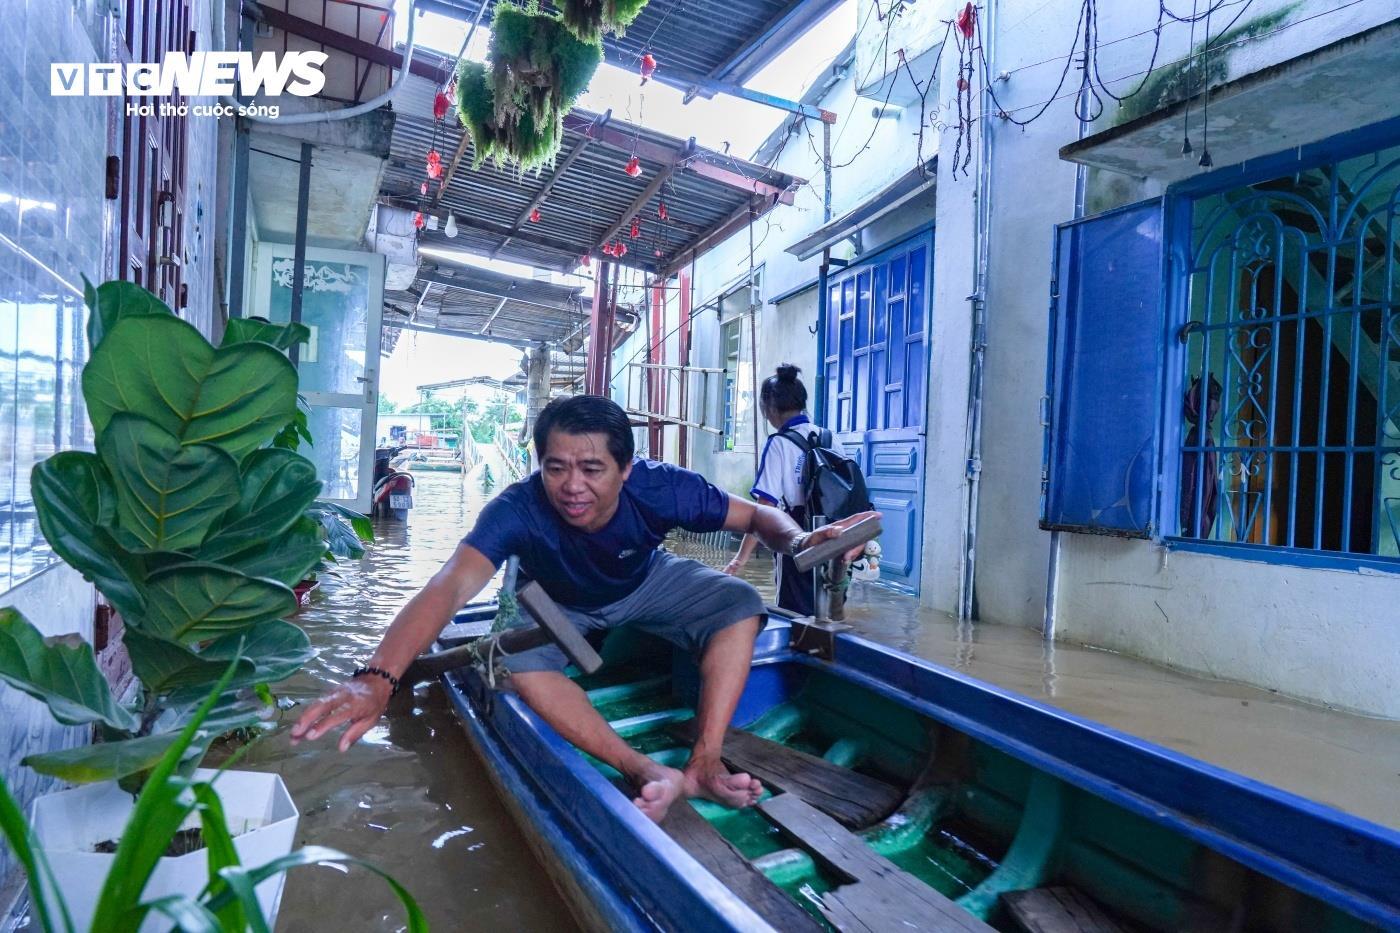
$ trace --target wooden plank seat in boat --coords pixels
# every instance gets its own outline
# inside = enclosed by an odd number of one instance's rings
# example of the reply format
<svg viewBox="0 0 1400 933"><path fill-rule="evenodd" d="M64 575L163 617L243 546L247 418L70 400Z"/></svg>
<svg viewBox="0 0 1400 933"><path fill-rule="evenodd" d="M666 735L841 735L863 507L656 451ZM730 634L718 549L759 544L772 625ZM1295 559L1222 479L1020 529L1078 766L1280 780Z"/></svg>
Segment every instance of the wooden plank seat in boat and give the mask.
<svg viewBox="0 0 1400 933"><path fill-rule="evenodd" d="M821 758L738 729L729 729L720 756L732 770L746 772L759 779L770 790L794 794L847 827L857 829L875 824L893 813L905 797L904 791L885 782L837 765ZM693 743L696 735L694 719L670 726L669 733L682 742Z"/></svg>
<svg viewBox="0 0 1400 933"><path fill-rule="evenodd" d="M1110 917L1091 899L1074 888L1066 887L1051 887L1008 892L1001 895L1001 899L1013 920L1028 933L1124 933L1124 929Z"/></svg>
<svg viewBox="0 0 1400 933"><path fill-rule="evenodd" d="M688 803L679 800L670 809L660 827L702 865L718 878L776 930L797 933L815 933L823 927L757 869L702 816Z"/></svg>
<svg viewBox="0 0 1400 933"><path fill-rule="evenodd" d="M886 931L963 931L967 933L989 933L994 929L960 908L951 900L880 855L839 823L790 792L765 800L758 805L761 812L824 865L853 882L821 895L823 913L832 926L843 933L882 933Z"/></svg>

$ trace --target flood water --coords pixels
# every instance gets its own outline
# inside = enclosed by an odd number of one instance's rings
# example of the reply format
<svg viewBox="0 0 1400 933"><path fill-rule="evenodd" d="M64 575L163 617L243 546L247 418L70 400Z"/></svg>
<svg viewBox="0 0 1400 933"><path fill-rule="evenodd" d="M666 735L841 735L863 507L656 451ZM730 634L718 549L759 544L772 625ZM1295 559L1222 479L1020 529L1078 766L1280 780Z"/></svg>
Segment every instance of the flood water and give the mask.
<svg viewBox="0 0 1400 933"><path fill-rule="evenodd" d="M396 701L384 721L346 754L339 755L331 738L292 747L285 727L254 745L240 767L281 772L302 815L296 843L329 846L364 858L389 871L413 892L434 930L575 930L567 909L496 794L480 761L473 753L440 686L434 683ZM449 556L487 498L478 481L451 473L419 473L410 523L380 522L376 542L362 561L343 563L296 618L321 653L300 674L278 686L277 694L303 701L313 699L369 657L394 614ZM312 867L298 869L289 876L277 925L279 931L391 931L404 928L402 911L384 883L365 872Z"/></svg>
<svg viewBox="0 0 1400 933"><path fill-rule="evenodd" d="M915 600L879 587L855 587L848 601L848 618L857 633L1010 690L1383 824L1400 827L1400 724L1336 713L1248 687L1191 677L1105 651L1043 642L1035 630L959 622L917 607ZM394 705L384 722L346 755L337 754L330 739L292 748L283 729L254 745L243 766L281 772L302 812L297 843L326 845L368 858L396 875L415 894L435 929L569 930L575 928L564 904L529 850L468 745L440 687L435 684ZM420 473L410 524L380 523L378 541L364 560L341 565L297 618L322 654L277 692L298 700L311 700L369 656L394 613L449 555L489 496L476 477ZM402 916L393 897L377 878L309 867L291 874L277 926L281 931L401 930ZM711 540L674 542L675 551L722 566L733 551ZM771 599L770 561L757 555L744 574Z"/></svg>

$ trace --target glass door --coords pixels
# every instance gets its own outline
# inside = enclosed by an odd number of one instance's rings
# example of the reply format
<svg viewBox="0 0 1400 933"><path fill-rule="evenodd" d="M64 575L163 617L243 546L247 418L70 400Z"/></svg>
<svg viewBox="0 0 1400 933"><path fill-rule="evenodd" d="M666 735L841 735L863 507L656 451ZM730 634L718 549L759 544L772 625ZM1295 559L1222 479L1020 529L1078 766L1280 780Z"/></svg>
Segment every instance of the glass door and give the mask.
<svg viewBox="0 0 1400 933"><path fill-rule="evenodd" d="M309 342L301 347L299 360L300 392L310 407L309 428L315 443L300 452L313 461L324 484L322 498L367 513L370 503L377 410L377 392L384 270L383 255L354 251L307 248L301 319L311 332ZM254 258L254 313L279 323L289 321L294 270L293 245L260 243Z"/></svg>

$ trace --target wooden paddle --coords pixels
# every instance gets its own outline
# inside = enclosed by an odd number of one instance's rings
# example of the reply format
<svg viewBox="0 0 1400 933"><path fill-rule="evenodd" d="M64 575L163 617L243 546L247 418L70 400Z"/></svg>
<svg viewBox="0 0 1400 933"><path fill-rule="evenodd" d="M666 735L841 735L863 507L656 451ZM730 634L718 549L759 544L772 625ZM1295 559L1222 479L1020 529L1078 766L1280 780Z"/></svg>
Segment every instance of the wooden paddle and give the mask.
<svg viewBox="0 0 1400 933"><path fill-rule="evenodd" d="M537 582L532 581L515 592L520 606L536 621L536 625L506 629L498 635L498 647L505 653L516 653L551 643L556 644L571 662L586 673L595 673L602 665L602 659ZM435 653L421 655L411 663L401 679L404 684L413 684L432 679L447 671L473 662L479 657L474 645L468 644Z"/></svg>

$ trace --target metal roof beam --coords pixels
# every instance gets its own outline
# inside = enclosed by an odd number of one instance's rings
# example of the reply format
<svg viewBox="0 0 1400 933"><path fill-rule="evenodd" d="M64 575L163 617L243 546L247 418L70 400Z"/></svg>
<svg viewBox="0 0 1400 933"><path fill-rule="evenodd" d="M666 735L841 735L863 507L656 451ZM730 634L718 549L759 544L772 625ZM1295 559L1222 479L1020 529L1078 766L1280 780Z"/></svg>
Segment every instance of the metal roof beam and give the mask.
<svg viewBox="0 0 1400 933"><path fill-rule="evenodd" d="M842 0L797 0L785 10L773 18L753 40L736 51L707 76L711 80L739 84L751 77L839 4Z"/></svg>
<svg viewBox="0 0 1400 933"><path fill-rule="evenodd" d="M696 154L693 139L680 149L636 137L616 127L600 126L590 132L595 122L591 117L577 111L564 115L565 131L591 136L599 141L625 152L633 152L642 158L668 165L683 162L682 169L737 189L746 193L777 197L782 203L792 204L794 200L793 192L707 160L709 153L702 151ZM725 157L726 162L742 167L749 167L756 173L766 173L768 169L744 161Z"/></svg>
<svg viewBox="0 0 1400 933"><path fill-rule="evenodd" d="M568 259L561 258L558 264L551 267L560 271L570 271L577 261L578 249L573 244L537 234L516 233L513 238L521 243L560 254ZM494 223L454 213L457 226L475 230L501 237L510 235L510 228ZM455 244L438 231L421 237L420 242L425 241L430 245L445 249L463 249L460 245ZM416 210L410 203L409 210ZM547 267L537 263L542 269Z"/></svg>
<svg viewBox="0 0 1400 933"><path fill-rule="evenodd" d="M663 281L667 280L692 262L712 244L722 242L734 233L744 228L762 213L762 201L756 198L722 220L694 241L667 266L656 273L657 277Z"/></svg>
<svg viewBox="0 0 1400 933"><path fill-rule="evenodd" d="M384 327L394 327L405 330L449 336L481 341L498 343L524 349L531 349L538 346L540 342L498 337L493 335L483 335L457 329L444 327L432 327L396 321L384 321Z"/></svg>
<svg viewBox="0 0 1400 933"><path fill-rule="evenodd" d="M337 31L315 22L295 16L273 7L260 5L250 0L244 0L244 6L255 10L254 17L273 27L394 70L402 70L403 57L394 51ZM422 61L415 55L410 65L410 73L440 84L449 74L427 62Z"/></svg>
<svg viewBox="0 0 1400 933"><path fill-rule="evenodd" d="M689 103L697 95L709 98L721 93L761 104L801 116L820 120L826 123L835 124L838 114L821 108L743 87L739 85L707 79L699 79L686 88L685 103Z"/></svg>
<svg viewBox="0 0 1400 933"><path fill-rule="evenodd" d="M639 196L631 202L614 224L610 226L595 245L594 249L598 250L624 228L634 218L638 217L641 211L652 198L659 192L661 188L674 174L677 169L677 162L659 171Z"/></svg>
<svg viewBox="0 0 1400 933"><path fill-rule="evenodd" d="M556 165L549 177L528 204L517 216L511 226L511 233L490 253L490 258L495 259L527 222L534 210L538 208L552 192L554 185L593 141L593 137L585 135L562 161ZM599 125L605 124L610 118L613 111L609 110L599 118Z"/></svg>
<svg viewBox="0 0 1400 933"><path fill-rule="evenodd" d="M564 309L573 308L582 288L523 278L470 265L453 263L448 265L432 264L419 275L424 279L467 288L497 297L506 297L543 306Z"/></svg>
<svg viewBox="0 0 1400 933"><path fill-rule="evenodd" d="M509 299L506 297L501 297L496 306L480 329L479 333L484 335L488 332L490 327L505 306Z"/></svg>

